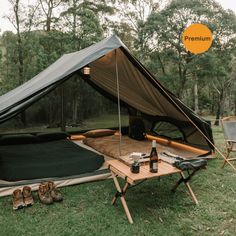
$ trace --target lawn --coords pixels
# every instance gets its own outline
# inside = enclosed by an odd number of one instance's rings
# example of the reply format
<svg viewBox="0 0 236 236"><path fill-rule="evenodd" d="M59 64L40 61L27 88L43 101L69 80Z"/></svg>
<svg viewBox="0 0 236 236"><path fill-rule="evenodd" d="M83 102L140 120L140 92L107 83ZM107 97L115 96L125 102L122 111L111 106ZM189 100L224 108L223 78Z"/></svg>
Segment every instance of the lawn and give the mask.
<svg viewBox="0 0 236 236"><path fill-rule="evenodd" d="M133 226L129 224L119 200L115 206L111 206L111 199L115 189L112 179L96 182L61 188L64 199L63 203L55 203L49 206L42 205L38 200L35 192L35 204L31 207L17 211L12 211L11 197L0 197L0 235L51 235L100 235L104 236L109 235L172 235L236 235L236 172L228 166L221 170L222 160L221 158L209 161L207 170L203 170L196 175L191 182L192 187L199 201L199 206L194 205L187 193L185 187L181 186L174 195L170 191L171 187L177 179L177 176L164 177L159 180L156 179L147 181L128 191L126 197L134 222ZM218 147L223 150L223 135L220 128L214 126L214 138Z"/></svg>
<svg viewBox="0 0 236 236"><path fill-rule="evenodd" d="M73 132L77 131L94 129L105 128L118 127L118 115L116 114L102 114L102 115L94 117L89 118L82 121L79 125L74 127L68 126L66 126L66 131L69 132ZM15 128L13 124L11 123L11 119L8 124L7 122L0 126L0 132L1 134L6 133L20 133L41 132L54 132L61 131L61 127L52 128L48 128L48 125L36 125L28 124L28 126L27 127ZM123 115L122 113L121 118L121 122L122 126L128 126L129 115Z"/></svg>

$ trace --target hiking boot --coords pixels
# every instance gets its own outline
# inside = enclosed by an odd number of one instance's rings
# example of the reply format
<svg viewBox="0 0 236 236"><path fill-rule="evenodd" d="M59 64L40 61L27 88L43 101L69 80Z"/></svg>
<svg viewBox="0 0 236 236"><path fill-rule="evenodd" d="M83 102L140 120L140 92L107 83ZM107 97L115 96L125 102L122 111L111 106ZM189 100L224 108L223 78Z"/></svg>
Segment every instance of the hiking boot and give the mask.
<svg viewBox="0 0 236 236"><path fill-rule="evenodd" d="M24 200L25 205L27 206L31 206L35 203L34 202L32 195L31 188L28 186L24 186L23 189L22 193Z"/></svg>
<svg viewBox="0 0 236 236"><path fill-rule="evenodd" d="M50 181L49 183L48 181L48 186L50 194L53 200L53 201L58 202L62 201L63 199L62 195L61 194L57 188L56 187L54 182Z"/></svg>
<svg viewBox="0 0 236 236"><path fill-rule="evenodd" d="M41 202L44 204L48 205L53 203L53 200L49 192L48 185L47 183L41 183L39 186L38 192L38 196Z"/></svg>
<svg viewBox="0 0 236 236"><path fill-rule="evenodd" d="M13 210L17 210L23 208L25 206L23 197L22 193L20 189L16 189L16 191L15 189L12 196L13 198Z"/></svg>

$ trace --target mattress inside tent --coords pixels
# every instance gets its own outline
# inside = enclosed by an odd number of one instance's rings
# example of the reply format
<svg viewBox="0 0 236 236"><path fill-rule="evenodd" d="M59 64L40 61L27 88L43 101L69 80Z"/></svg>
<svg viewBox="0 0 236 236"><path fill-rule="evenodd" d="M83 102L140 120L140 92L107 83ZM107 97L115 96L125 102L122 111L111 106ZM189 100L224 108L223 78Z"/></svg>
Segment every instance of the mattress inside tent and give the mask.
<svg viewBox="0 0 236 236"><path fill-rule="evenodd" d="M20 188L21 188L26 185L30 186L33 190L37 190L39 185L41 182L53 180L55 183L57 187L61 187L66 186L78 184L87 182L96 181L109 178L110 174L104 161L103 163L99 164L100 167L98 169L81 174L62 177L37 178L32 180L26 179L18 181L13 181L1 180L0 178L0 196L2 196L11 195L15 189ZM72 146L74 145L78 147L78 148L86 151L87 150L92 153L94 153L99 156L102 155L102 154L85 145L80 141L73 141ZM104 160L105 160L109 159L108 157L104 157Z"/></svg>
<svg viewBox="0 0 236 236"><path fill-rule="evenodd" d="M119 159L120 154L119 151L119 144L120 140L119 136L113 135L112 136L108 136L96 138L87 138L83 140L84 144L91 147L92 148L106 156L113 157L111 158ZM135 140L130 138L127 136L122 136L121 141L121 156L126 156L134 152L146 153L150 153L151 149L151 141L147 139L140 141ZM168 151L170 153L186 158L193 158L199 156L199 153L193 152L195 151L181 149L170 145L165 145L158 142L157 143L157 152L159 153Z"/></svg>
<svg viewBox="0 0 236 236"><path fill-rule="evenodd" d="M102 180L107 179L111 177L111 175L106 164L106 160L114 159L119 159L120 156L119 151L119 145L120 137L115 135L102 137L92 138L86 138L82 141L78 141L74 140L73 142L81 147L85 148L98 154L103 155L105 161L101 167L95 171L75 176L71 176L62 178L57 177L52 179L58 187L60 187L78 184L88 182ZM127 136L122 136L121 141L121 156L126 156L133 152L149 153L151 149L151 141L146 139L142 141L138 141L130 138ZM30 181L21 181L11 182L0 180L0 196L10 195L17 188L27 185L31 186L32 190L37 190L40 182L44 181L51 180L51 178L44 178L42 179L37 179ZM158 153L165 151L184 157L188 158L192 158L197 156L200 154L193 151L184 150L180 148L173 147L170 145L165 145L157 142L157 149Z"/></svg>

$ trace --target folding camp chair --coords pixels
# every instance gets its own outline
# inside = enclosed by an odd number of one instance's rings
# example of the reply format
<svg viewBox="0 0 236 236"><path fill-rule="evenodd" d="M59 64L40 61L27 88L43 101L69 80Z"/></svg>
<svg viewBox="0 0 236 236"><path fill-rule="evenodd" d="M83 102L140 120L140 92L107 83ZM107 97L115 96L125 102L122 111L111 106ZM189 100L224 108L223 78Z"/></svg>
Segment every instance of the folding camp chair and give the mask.
<svg viewBox="0 0 236 236"><path fill-rule="evenodd" d="M230 158L230 153L232 152L236 152L236 116L231 116L229 117L223 118L221 121L222 126L224 134L226 145L227 152L226 157L228 161L231 161L236 160L236 158ZM224 162L222 166L222 168L224 167L227 161L225 159Z"/></svg>

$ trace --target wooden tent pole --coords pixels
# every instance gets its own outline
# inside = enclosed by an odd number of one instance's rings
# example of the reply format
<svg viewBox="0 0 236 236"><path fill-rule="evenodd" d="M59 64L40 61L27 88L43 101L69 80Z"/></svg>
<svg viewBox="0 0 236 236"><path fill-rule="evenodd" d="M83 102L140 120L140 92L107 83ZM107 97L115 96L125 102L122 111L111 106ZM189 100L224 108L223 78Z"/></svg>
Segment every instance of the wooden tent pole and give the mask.
<svg viewBox="0 0 236 236"><path fill-rule="evenodd" d="M120 103L120 94L119 79L118 67L117 58L117 48L115 51L115 60L116 72L117 88L117 94L118 110L118 114L119 130L119 156L121 156L121 140L122 142L121 137L121 118Z"/></svg>

